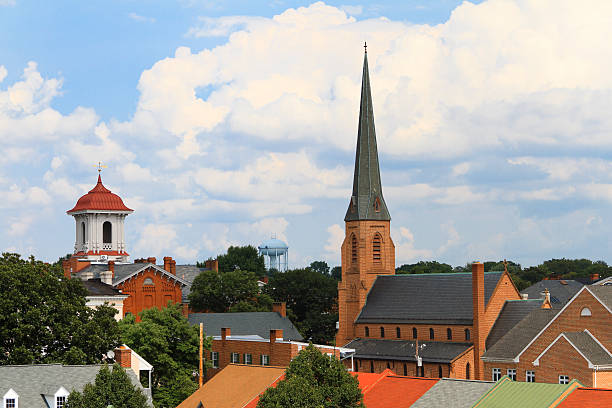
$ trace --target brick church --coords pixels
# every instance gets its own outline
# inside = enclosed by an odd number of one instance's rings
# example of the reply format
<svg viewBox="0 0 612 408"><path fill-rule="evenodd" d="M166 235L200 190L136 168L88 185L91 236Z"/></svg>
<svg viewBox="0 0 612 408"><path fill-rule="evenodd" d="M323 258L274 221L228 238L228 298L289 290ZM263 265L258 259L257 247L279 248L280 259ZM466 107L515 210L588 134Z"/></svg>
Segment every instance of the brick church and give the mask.
<svg viewBox="0 0 612 408"><path fill-rule="evenodd" d="M390 235L390 213L383 197L377 149L367 55L367 50L364 56L360 108L353 188L345 218L345 238L341 248L342 278L338 285L339 319L336 345L354 349L354 370L379 373L389 368L398 375L498 380L502 373L523 381L536 381L536 370L540 381L552 382L557 376L560 383L569 378L577 378L585 385L600 385L602 381L612 379L611 329L612 321L608 302L612 300L612 286L585 291L581 296L588 300L588 316L574 321L581 312L572 311L572 318L564 320L562 316L567 313L552 306L548 295L533 299L519 293L507 270L485 273L483 263L473 263L471 273L395 275L395 247ZM576 360L578 366L567 370L554 357L560 353L588 356ZM555 320L555 316L560 316L557 320L566 323L546 336L540 334L540 343L533 341L546 323ZM518 363L521 350L530 357L525 363ZM597 310L597 318L591 317L591 310Z"/></svg>

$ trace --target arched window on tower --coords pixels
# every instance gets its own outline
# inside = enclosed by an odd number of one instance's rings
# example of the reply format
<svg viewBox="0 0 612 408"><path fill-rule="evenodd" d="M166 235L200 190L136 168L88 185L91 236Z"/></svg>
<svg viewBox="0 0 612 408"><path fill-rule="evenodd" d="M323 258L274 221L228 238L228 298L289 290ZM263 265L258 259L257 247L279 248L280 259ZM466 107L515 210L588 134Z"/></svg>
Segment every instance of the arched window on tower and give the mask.
<svg viewBox="0 0 612 408"><path fill-rule="evenodd" d="M112 243L112 226L111 222L107 221L106 220L103 224L103 243Z"/></svg>
<svg viewBox="0 0 612 408"><path fill-rule="evenodd" d="M353 264L356 264L358 260L358 244L356 236L353 233L351 236L351 260Z"/></svg>
<svg viewBox="0 0 612 408"><path fill-rule="evenodd" d="M380 234L376 233L373 239L373 262L376 264L380 264L382 260L381 255L381 238Z"/></svg>
<svg viewBox="0 0 612 408"><path fill-rule="evenodd" d="M81 222L81 243L84 244L85 244L86 240L86 229L85 222Z"/></svg>

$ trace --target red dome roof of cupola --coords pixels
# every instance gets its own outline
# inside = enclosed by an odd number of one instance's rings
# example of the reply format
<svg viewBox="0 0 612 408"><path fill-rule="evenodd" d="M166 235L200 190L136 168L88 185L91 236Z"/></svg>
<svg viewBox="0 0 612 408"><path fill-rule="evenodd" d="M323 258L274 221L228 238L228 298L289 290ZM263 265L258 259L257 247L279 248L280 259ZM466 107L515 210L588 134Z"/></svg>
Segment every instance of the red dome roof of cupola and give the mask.
<svg viewBox="0 0 612 408"><path fill-rule="evenodd" d="M101 179L100 174L96 186L86 194L79 198L74 208L68 211L69 214L75 212L90 210L132 212L133 210L125 206L122 200L118 195L114 194L103 185Z"/></svg>

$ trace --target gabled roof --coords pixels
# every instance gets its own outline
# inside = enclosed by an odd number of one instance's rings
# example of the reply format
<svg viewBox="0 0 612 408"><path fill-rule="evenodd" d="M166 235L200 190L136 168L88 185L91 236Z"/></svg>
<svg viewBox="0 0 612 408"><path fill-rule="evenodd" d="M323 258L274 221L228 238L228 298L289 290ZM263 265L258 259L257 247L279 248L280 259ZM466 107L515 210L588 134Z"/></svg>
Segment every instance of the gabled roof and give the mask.
<svg viewBox="0 0 612 408"><path fill-rule="evenodd" d="M368 294L365 304L357 318L355 323L401 323L430 324L452 324L471 325L473 321L472 284L472 273L444 273L442 274L413 274L382 276L378 276ZM504 272L489 272L484 274L485 303L487 303Z"/></svg>
<svg viewBox="0 0 612 408"><path fill-rule="evenodd" d="M438 379L430 378L409 377L399 376L391 374L385 376L364 392L364 405L368 408L408 408L425 393L438 383Z"/></svg>
<svg viewBox="0 0 612 408"><path fill-rule="evenodd" d="M185 286L191 284L177 275L174 275L168 272L160 266L150 263L116 264L114 265L115 275L113 281L113 286L116 286L142 272L149 268L153 268L157 272L163 275L169 279L174 280ZM101 272L108 271L108 264L92 264L79 271L76 275L78 277L82 276L83 273L88 272L92 272L94 278L99 278Z"/></svg>
<svg viewBox="0 0 612 408"><path fill-rule="evenodd" d="M530 313L534 310L540 308L542 303L542 299L532 299L530 300L507 300L505 303L488 335L486 342L486 349L489 349L516 325Z"/></svg>
<svg viewBox="0 0 612 408"><path fill-rule="evenodd" d="M82 283L87 291L87 296L128 296L126 295L122 295L120 291L116 289L111 285L104 283L98 278L93 278L95 279L83 280Z"/></svg>
<svg viewBox="0 0 612 408"><path fill-rule="evenodd" d="M416 361L415 354L415 341L402 340L365 339L358 338L349 343L344 347L355 349L354 358L369 359L397 360L400 361ZM473 346L469 343L460 343L425 341L419 341L419 355L425 362L440 363L449 363L464 353Z"/></svg>
<svg viewBox="0 0 612 408"><path fill-rule="evenodd" d="M364 56L359 121L354 176L352 195L345 217L345 221L362 220L390 220L391 218L382 194L382 187L380 175L374 119L367 56L367 51Z"/></svg>
<svg viewBox="0 0 612 408"><path fill-rule="evenodd" d="M585 408L589 407L596 408L605 408L612 407L612 389L600 389L594 388L578 387L565 399L556 408Z"/></svg>
<svg viewBox="0 0 612 408"><path fill-rule="evenodd" d="M242 408L273 384L284 374L285 368L269 366L241 365L231 364L223 369L185 400L176 408L197 408L201 403L204 408L224 408L231 407Z"/></svg>
<svg viewBox="0 0 612 408"><path fill-rule="evenodd" d="M600 286L596 285L588 286L588 290L612 313L612 285L606 285Z"/></svg>
<svg viewBox="0 0 612 408"><path fill-rule="evenodd" d="M87 210L100 211L109 211L125 213L131 213L133 210L125 206L122 200L118 195L114 194L102 185L101 176L99 175L96 186L86 194L79 198L75 206L70 210L66 212L69 214Z"/></svg>
<svg viewBox="0 0 612 408"><path fill-rule="evenodd" d="M504 376L496 383L494 387L475 404L473 408L490 408L513 407L547 408L554 407L576 388L581 385L576 380L572 380L569 384L562 385L558 384L536 383L532 383L512 381L509 377Z"/></svg>
<svg viewBox="0 0 612 408"><path fill-rule="evenodd" d="M85 384L94 382L96 376L103 365L72 365L50 364L38 364L36 365L14 365L0 366L0 396L4 395L11 388L19 395L19 407L36 408L48 408L42 394L53 395L63 386L69 393L73 390L82 391ZM143 390L142 386L132 370L127 369L126 372L131 381L138 389Z"/></svg>
<svg viewBox="0 0 612 408"><path fill-rule="evenodd" d="M542 293L547 289L550 293L550 298L552 306L561 306L568 302L584 285L578 281L572 280L542 280L521 291L521 294L527 294L529 299L538 299L543 297Z"/></svg>
<svg viewBox="0 0 612 408"><path fill-rule="evenodd" d="M264 339L269 337L271 329L283 329L283 340L289 340L302 341L303 337L287 317L282 317L278 312L244 312L242 313L191 313L188 317L189 322L193 325L204 324L204 330L207 336L221 336L221 328L227 327L231 329L231 336L257 335Z"/></svg>
<svg viewBox="0 0 612 408"><path fill-rule="evenodd" d="M442 378L429 390L410 407L415 408L430 408L434 407L455 408L471 408L475 402L491 389L496 384L491 381L465 380L446 378Z"/></svg>
<svg viewBox="0 0 612 408"><path fill-rule="evenodd" d="M608 366L612 368L612 355L587 329L582 332L568 332L562 333L544 350L540 354L533 363L533 364L538 367L540 358L546 354L560 339L564 339L586 360L589 365L589 368L594 368L594 366Z"/></svg>

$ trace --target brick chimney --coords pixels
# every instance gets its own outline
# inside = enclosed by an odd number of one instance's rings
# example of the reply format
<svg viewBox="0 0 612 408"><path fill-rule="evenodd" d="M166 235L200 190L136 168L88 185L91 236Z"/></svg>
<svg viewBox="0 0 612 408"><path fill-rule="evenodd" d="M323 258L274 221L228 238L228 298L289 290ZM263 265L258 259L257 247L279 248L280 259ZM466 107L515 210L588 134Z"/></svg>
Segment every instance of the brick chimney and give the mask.
<svg viewBox="0 0 612 408"><path fill-rule="evenodd" d="M115 361L122 367L126 368L130 368L131 366L131 350L125 346L120 346L114 350L115 357Z"/></svg>
<svg viewBox="0 0 612 408"><path fill-rule="evenodd" d="M170 273L174 275L176 275L176 262L175 260L171 260L170 265Z"/></svg>
<svg viewBox="0 0 612 408"><path fill-rule="evenodd" d="M156 258L154 257L148 257L146 261L147 263L156 264Z"/></svg>
<svg viewBox="0 0 612 408"><path fill-rule="evenodd" d="M591 283L592 283L600 279L600 277L598 273L592 273L591 275L590 273L590 277Z"/></svg>
<svg viewBox="0 0 612 408"><path fill-rule="evenodd" d="M222 341L225 341L227 337L231 336L231 329L229 328L221 328L221 337Z"/></svg>
<svg viewBox="0 0 612 408"><path fill-rule="evenodd" d="M541 306L542 309L551 309L552 307L550 299L550 293L548 289L545 289L544 293L543 291L544 299L544 300Z"/></svg>
<svg viewBox="0 0 612 408"><path fill-rule="evenodd" d="M283 330L281 329L270 329L270 340L269 338L270 344L274 344L278 338L282 339L283 334Z"/></svg>
<svg viewBox="0 0 612 408"><path fill-rule="evenodd" d="M108 261L108 268L109 270L112 274L111 278L114 279L115 275L115 262L111 260L112 261Z"/></svg>
<svg viewBox="0 0 612 408"><path fill-rule="evenodd" d="M170 264L171 266L172 257L167 256L163 258L164 264L163 269L170 273L172 273Z"/></svg>
<svg viewBox="0 0 612 408"><path fill-rule="evenodd" d="M211 260L213 259L209 259L205 261L205 268L214 271L218 273L218 261L217 259Z"/></svg>
<svg viewBox="0 0 612 408"><path fill-rule="evenodd" d="M274 302L272 307L272 311L275 312L277 312L281 317L285 317L287 316L286 309L286 302Z"/></svg>
<svg viewBox="0 0 612 408"><path fill-rule="evenodd" d="M485 325L484 310L485 312L484 287L484 264L479 262L472 263L472 289L473 311L474 352L474 378L480 380L484 380L484 364L481 357L485 349L485 342L487 335Z"/></svg>

